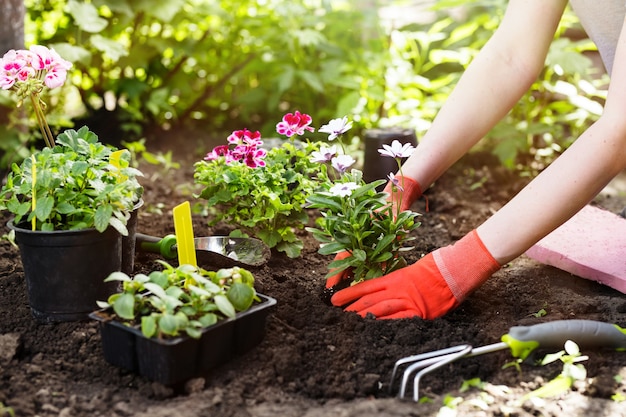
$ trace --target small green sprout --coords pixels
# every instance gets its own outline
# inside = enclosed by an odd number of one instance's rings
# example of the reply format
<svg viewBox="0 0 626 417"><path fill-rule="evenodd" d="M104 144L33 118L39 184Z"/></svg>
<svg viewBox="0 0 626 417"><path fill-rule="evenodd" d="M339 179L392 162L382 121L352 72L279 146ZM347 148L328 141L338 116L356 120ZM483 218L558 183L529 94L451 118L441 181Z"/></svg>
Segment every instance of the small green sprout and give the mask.
<svg viewBox="0 0 626 417"><path fill-rule="evenodd" d="M565 342L564 349L556 353L546 355L540 365L545 365L560 359L563 363L563 371L556 377L543 386L529 393L522 398L522 402L532 398L544 398L556 396L570 389L575 380L584 380L587 374L584 365L577 363L588 359L588 356L581 355L578 345L574 342L570 340Z"/></svg>

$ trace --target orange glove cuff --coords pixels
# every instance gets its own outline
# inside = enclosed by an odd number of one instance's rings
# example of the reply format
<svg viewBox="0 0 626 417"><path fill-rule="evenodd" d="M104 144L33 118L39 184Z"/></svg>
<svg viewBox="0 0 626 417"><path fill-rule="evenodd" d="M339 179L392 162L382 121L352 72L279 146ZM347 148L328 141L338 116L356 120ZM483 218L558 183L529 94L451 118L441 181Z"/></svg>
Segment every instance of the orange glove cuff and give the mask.
<svg viewBox="0 0 626 417"><path fill-rule="evenodd" d="M390 196L388 200L392 202L396 201L400 201L400 211L408 210L413 203L422 195L422 191L418 182L409 177L403 176L396 176L402 189L401 191L397 186L394 193L393 191L392 183L388 182L383 192L387 192Z"/></svg>
<svg viewBox="0 0 626 417"><path fill-rule="evenodd" d="M433 252L433 257L442 276L448 285L455 298L460 302L464 300L471 292L485 282L490 276L502 267L493 257L485 246L475 230L471 232L451 246L444 247L437 251Z"/></svg>

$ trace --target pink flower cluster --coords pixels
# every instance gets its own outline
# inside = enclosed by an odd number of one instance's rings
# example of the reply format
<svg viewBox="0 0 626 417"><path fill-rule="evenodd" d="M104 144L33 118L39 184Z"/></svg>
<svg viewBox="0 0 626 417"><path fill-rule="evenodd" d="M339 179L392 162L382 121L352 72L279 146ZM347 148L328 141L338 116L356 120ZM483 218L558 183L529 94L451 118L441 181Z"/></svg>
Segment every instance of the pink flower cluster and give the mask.
<svg viewBox="0 0 626 417"><path fill-rule="evenodd" d="M261 139L261 135L259 131L252 132L247 129L233 131L227 138L229 145L221 145L216 147L205 156L204 160L211 161L224 157L227 165L236 162L244 162L249 168L264 167L266 164L264 159L267 154L265 149L259 148L263 143ZM235 146L231 150L231 145Z"/></svg>
<svg viewBox="0 0 626 417"><path fill-rule="evenodd" d="M73 65L62 58L52 49L39 45L32 45L29 50L9 50L0 60L0 87L5 90L10 90L13 86L18 87L22 83L28 83L42 81L49 88L55 88L63 85L66 79L67 72Z"/></svg>
<svg viewBox="0 0 626 417"><path fill-rule="evenodd" d="M278 123L276 127L277 133L284 135L290 138L296 135L300 136L304 134L305 130L313 132L314 128L309 125L312 123L312 118L307 114L300 113L298 110L293 113L289 113L284 116L281 122Z"/></svg>

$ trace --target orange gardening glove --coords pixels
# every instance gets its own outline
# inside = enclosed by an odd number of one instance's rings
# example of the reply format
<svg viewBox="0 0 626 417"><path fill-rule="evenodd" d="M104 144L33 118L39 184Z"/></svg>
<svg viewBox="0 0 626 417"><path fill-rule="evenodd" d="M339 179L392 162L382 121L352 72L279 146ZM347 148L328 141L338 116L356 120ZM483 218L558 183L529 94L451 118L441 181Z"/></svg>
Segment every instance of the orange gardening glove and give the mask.
<svg viewBox="0 0 626 417"><path fill-rule="evenodd" d="M350 267L349 269L344 270L339 273L327 278L325 285L326 288L332 288L338 284L343 280L348 278L351 273ZM351 256L351 252L343 251L336 254L334 260L342 260L347 258Z"/></svg>
<svg viewBox="0 0 626 417"><path fill-rule="evenodd" d="M387 184L383 191L390 195L388 201L392 202L395 206L400 205L400 211L408 210L417 199L422 196L422 191L418 182L406 176L397 176L394 178L398 179L400 185L402 186L403 190L398 187L394 187L396 188L395 192L392 192L392 184L390 180Z"/></svg>
<svg viewBox="0 0 626 417"><path fill-rule="evenodd" d="M466 296L483 283L501 267L485 247L477 233L474 230L454 244L439 249L429 254L414 264L391 273L385 276L366 281L339 291L331 297L331 303L336 306L346 306L345 311L353 311L364 317L369 313L380 319L408 318L416 316L426 319L432 319L442 316L460 304Z"/></svg>
<svg viewBox="0 0 626 417"><path fill-rule="evenodd" d="M408 177L396 176L399 180L402 186L404 191L401 191L397 186L394 193L392 193L392 183L389 181L383 191L389 194L388 201L393 203L400 202L400 211L406 211L422 194L420 186L416 181ZM351 269L349 268L339 273L328 278L325 285L326 288L332 288L344 279L348 279L351 273ZM344 251L336 254L334 260L342 260L351 256L349 252Z"/></svg>

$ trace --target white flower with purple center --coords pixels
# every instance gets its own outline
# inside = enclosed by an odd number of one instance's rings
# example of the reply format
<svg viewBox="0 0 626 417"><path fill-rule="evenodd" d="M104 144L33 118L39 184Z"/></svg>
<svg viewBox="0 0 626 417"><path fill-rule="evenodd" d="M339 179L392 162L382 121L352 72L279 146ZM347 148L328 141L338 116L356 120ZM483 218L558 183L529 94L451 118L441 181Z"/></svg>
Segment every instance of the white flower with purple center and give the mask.
<svg viewBox="0 0 626 417"><path fill-rule="evenodd" d="M344 197L350 196L355 189L360 187L354 182L348 182L346 183L337 183L332 186L329 190L330 193L335 196Z"/></svg>
<svg viewBox="0 0 626 417"><path fill-rule="evenodd" d="M400 190L398 191L404 191L400 179L397 177L396 177L394 173L389 173L387 177L392 184Z"/></svg>
<svg viewBox="0 0 626 417"><path fill-rule="evenodd" d="M348 155L339 155L331 159L331 164L334 169L341 174L342 174L351 166L356 162L355 159Z"/></svg>
<svg viewBox="0 0 626 417"><path fill-rule="evenodd" d="M330 120L329 123L320 127L318 131L324 133L329 133L328 141L332 141L344 133L351 129L352 125L352 121L348 121L348 119L345 115L343 118L339 118Z"/></svg>
<svg viewBox="0 0 626 417"><path fill-rule="evenodd" d="M404 158L408 157L412 154L415 149L410 143L401 144L398 140L394 140L390 146L383 143L383 148L378 150L379 153L384 156L388 156L394 158Z"/></svg>
<svg viewBox="0 0 626 417"><path fill-rule="evenodd" d="M323 163L327 162L337 155L337 148L334 144L333 146L320 148L320 150L312 152L310 159L312 162Z"/></svg>

